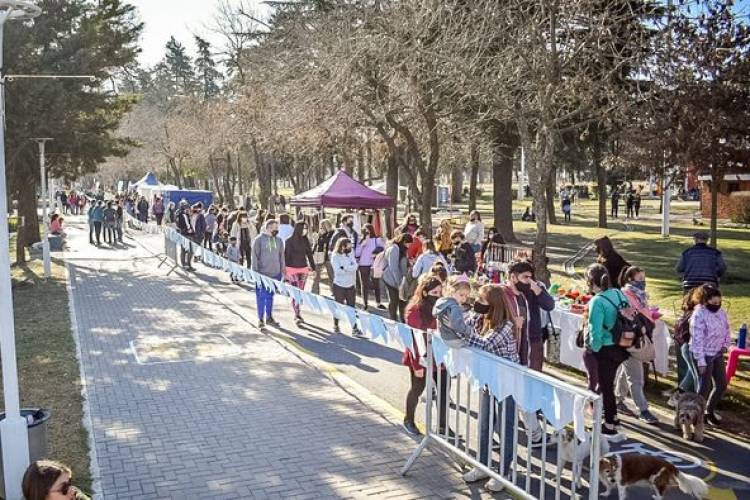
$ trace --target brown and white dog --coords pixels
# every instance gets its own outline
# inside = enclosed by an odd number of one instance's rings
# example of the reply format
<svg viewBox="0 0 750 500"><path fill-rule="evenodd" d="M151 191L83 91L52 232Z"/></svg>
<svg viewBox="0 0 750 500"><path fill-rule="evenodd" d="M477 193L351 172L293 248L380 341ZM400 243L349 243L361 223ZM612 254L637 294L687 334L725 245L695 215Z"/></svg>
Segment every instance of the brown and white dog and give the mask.
<svg viewBox="0 0 750 500"><path fill-rule="evenodd" d="M679 396L677 403L677 408L675 413L674 424L678 431L681 431L683 438L687 440L693 439L696 442L702 442L704 437L704 417L706 405L705 398L700 395L695 393L685 392Z"/></svg>
<svg viewBox="0 0 750 500"><path fill-rule="evenodd" d="M617 487L620 500L625 500L625 489L629 486L636 484L650 484L655 491L654 500L660 500L669 487L676 486L683 492L699 499L708 497L708 485L700 478L682 473L672 464L662 459L648 455L636 454L625 454L611 457L601 458L599 467L600 479L607 489L604 494L608 496L613 486Z"/></svg>

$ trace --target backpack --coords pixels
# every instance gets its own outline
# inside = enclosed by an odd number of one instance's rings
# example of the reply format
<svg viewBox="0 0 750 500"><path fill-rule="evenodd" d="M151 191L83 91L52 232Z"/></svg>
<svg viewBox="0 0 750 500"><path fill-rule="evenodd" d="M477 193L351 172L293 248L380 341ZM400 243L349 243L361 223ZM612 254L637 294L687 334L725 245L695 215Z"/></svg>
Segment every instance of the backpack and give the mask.
<svg viewBox="0 0 750 500"><path fill-rule="evenodd" d="M375 256L371 269L372 278L381 279L384 273L387 266L387 262L385 257L386 251L382 251Z"/></svg>
<svg viewBox="0 0 750 500"><path fill-rule="evenodd" d="M617 311L617 316L614 324L610 329L615 345L625 348L633 347L637 336L644 334L642 327L637 316L639 312L630 306L627 300L621 302L617 305L607 297L602 294L601 297L614 306Z"/></svg>
<svg viewBox="0 0 750 500"><path fill-rule="evenodd" d="M676 322L674 328L673 335L673 339L678 346L690 342L690 320L692 316L692 311L686 311Z"/></svg>
<svg viewBox="0 0 750 500"><path fill-rule="evenodd" d="M112 209L108 209L103 212L104 218L104 222L110 224L112 224L116 222L116 211Z"/></svg>

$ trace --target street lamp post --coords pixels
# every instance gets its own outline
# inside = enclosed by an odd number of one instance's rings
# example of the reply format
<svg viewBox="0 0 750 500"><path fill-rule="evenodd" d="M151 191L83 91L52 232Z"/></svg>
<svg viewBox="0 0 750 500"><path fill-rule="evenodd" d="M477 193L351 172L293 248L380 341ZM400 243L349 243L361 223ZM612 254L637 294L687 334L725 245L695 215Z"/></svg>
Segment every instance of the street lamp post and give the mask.
<svg viewBox="0 0 750 500"><path fill-rule="evenodd" d="M40 164L40 172L41 194L42 206L43 248L44 277L48 280L51 276L51 267L50 248L48 236L48 191L45 158L45 146L47 141L54 140L50 138L35 138L39 146Z"/></svg>
<svg viewBox="0 0 750 500"><path fill-rule="evenodd" d="M3 39L5 23L10 20L22 20L34 18L41 13L40 8L25 0L0 0L0 357L2 364L2 371L4 395L5 417L0 423L0 437L2 441L2 452L4 475L5 497L9 500L17 500L22 498L21 481L29 462L29 452L27 423L20 413L20 404L15 343L12 291L10 269L8 216L8 205L6 185L5 142L5 76L3 72Z"/></svg>

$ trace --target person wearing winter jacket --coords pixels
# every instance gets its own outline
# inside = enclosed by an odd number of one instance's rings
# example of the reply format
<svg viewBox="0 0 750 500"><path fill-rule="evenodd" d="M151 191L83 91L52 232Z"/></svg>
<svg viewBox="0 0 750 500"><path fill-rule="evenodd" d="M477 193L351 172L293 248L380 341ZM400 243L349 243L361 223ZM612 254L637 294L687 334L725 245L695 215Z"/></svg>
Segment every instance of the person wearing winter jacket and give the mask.
<svg viewBox="0 0 750 500"><path fill-rule="evenodd" d="M475 253L470 244L465 241L465 237L463 231L456 230L451 233L451 238L453 245L452 263L454 268L457 273L461 273L470 274L476 272L477 265Z"/></svg>
<svg viewBox="0 0 750 500"><path fill-rule="evenodd" d="M308 274L316 269L314 261L312 249L307 235L306 222L296 222L292 235L285 241L285 257L286 271L285 275L287 282L300 289L304 289ZM295 316L295 322L299 325L303 321L300 311L300 304L292 299L292 306Z"/></svg>
<svg viewBox="0 0 750 500"><path fill-rule="evenodd" d="M331 256L331 265L333 269L333 294L336 302L347 305L351 307L355 307L356 301L356 274L358 266L353 254L353 246L351 241L347 238L339 238L336 243L336 246ZM334 333L341 333L338 318L334 317ZM359 337L363 335L355 323L353 327L353 335Z"/></svg>
<svg viewBox="0 0 750 500"><path fill-rule="evenodd" d="M425 274L429 274L433 266L436 262L442 262L447 269L448 264L443 255L436 250L436 243L432 240L427 240L424 244L423 252L416 260L411 270L413 278L418 278Z"/></svg>
<svg viewBox="0 0 750 500"><path fill-rule="evenodd" d="M400 285L408 270L408 266L407 249L413 238L409 233L400 233L391 241L389 246L385 249L385 267L383 275L383 280L386 286L389 297L389 305L388 307L390 319L404 322L405 318L404 315L406 303L400 299L399 290Z"/></svg>
<svg viewBox="0 0 750 500"><path fill-rule="evenodd" d="M698 287L705 283L711 284L718 288L720 279L726 271L726 264L720 251L707 245L709 237L707 233L703 232L694 233L694 246L687 249L682 253L676 268L677 273L682 277L682 284L684 292L688 292L694 288Z"/></svg>
<svg viewBox="0 0 750 500"><path fill-rule="evenodd" d="M368 302L370 291L374 292L377 305L379 309L385 308L381 303L379 279L373 278L371 272L376 253L384 251L385 243L383 239L375 234L374 227L370 224L364 224L360 245L355 248L355 256L358 260L360 285L363 301L364 310L368 310Z"/></svg>
<svg viewBox="0 0 750 500"><path fill-rule="evenodd" d="M322 272L324 268L327 274L327 278L332 284L333 272L330 266L330 251L329 246L334 233L332 224L328 219L324 219L319 222L318 238L315 244L314 253L319 256L315 271L315 275L312 289L312 293L316 294L320 294L320 282L322 278Z"/></svg>
<svg viewBox="0 0 750 500"><path fill-rule="evenodd" d="M426 342L426 331L435 329L437 325L432 312L435 305L442 295L442 282L436 277L426 276L420 279L414 294L406 309L406 325L420 331L413 334L423 334ZM405 415L403 423L404 430L410 435L417 436L421 434L415 423L415 413L420 397L425 390L426 382L425 366L421 363L422 358L415 340L411 349L405 349L402 359L402 364L408 367L410 374L410 388L406 395L405 408ZM443 402L447 396L447 382L448 378L443 372L439 389ZM444 430L446 422L446 410L445 405L441 405L439 412L439 428ZM445 371L445 366L436 367L434 362L432 376L437 387L438 377L438 369Z"/></svg>
<svg viewBox="0 0 750 500"><path fill-rule="evenodd" d="M194 240L195 233L188 203L184 199L180 203L180 207L177 213L177 226L179 234L183 236L190 241ZM188 270L194 270L191 264L193 256L192 244L189 244L189 248L187 249L180 245L180 259L183 269Z"/></svg>
<svg viewBox="0 0 750 500"><path fill-rule="evenodd" d="M470 335L471 331L469 327L466 323L464 317L466 311L464 307L469 298L471 291L471 285L466 277L462 275L460 276L451 276L448 280L444 289L444 296L437 301L433 310L433 313L437 320L438 332L441 338L451 347L460 347L464 345L464 340Z"/></svg>
<svg viewBox="0 0 750 500"><path fill-rule="evenodd" d="M278 222L273 218L264 223L264 232L253 239L251 257L251 269L260 274L275 280L280 280L285 273L284 242L278 235ZM258 283L256 289L257 314L259 318L258 327L262 329L267 325L276 327L280 324L273 318L273 307L274 291L267 288Z"/></svg>
<svg viewBox="0 0 750 500"><path fill-rule="evenodd" d="M466 241L472 248L475 254L480 252L480 251L484 237L485 228L483 223L481 220L481 215L477 210L473 210L470 214L470 220L467 224L464 230Z"/></svg>
<svg viewBox="0 0 750 500"><path fill-rule="evenodd" d="M255 225L251 223L246 213L242 211L240 211L230 229L229 236L237 238L238 244L240 251L240 263L249 268L251 267L252 251L252 243L257 236Z"/></svg>
<svg viewBox="0 0 750 500"><path fill-rule="evenodd" d="M156 219L157 225L161 226L163 218L165 212L165 208L163 200L161 197L156 197L152 209L154 215Z"/></svg>
<svg viewBox="0 0 750 500"><path fill-rule="evenodd" d="M208 248L209 250L213 250L213 236L217 222L217 208L213 205L211 205L208 210L208 212L205 216L206 225L206 229L202 243L204 247Z"/></svg>

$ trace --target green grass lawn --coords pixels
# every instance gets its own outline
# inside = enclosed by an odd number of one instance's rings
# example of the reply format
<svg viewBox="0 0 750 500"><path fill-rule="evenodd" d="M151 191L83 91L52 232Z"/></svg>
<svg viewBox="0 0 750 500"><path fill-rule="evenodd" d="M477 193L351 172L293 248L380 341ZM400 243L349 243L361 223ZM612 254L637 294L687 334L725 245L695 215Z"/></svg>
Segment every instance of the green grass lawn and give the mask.
<svg viewBox="0 0 750 500"><path fill-rule="evenodd" d="M34 260L25 264L12 266L15 327L21 402L23 407L44 407L51 411L48 439L49 447L49 457L66 463L73 469L74 483L84 491L90 491L88 435L82 423L83 417L80 374L75 345L71 332L65 269L61 262L52 260L52 279L44 280L41 260Z"/></svg>

